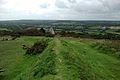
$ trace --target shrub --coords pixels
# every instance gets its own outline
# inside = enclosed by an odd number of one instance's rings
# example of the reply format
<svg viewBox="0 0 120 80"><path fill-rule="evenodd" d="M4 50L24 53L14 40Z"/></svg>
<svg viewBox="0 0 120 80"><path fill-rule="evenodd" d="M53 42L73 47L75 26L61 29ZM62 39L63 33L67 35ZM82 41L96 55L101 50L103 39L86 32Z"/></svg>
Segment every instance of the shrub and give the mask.
<svg viewBox="0 0 120 80"><path fill-rule="evenodd" d="M39 53L43 52L43 50L47 47L48 43L48 40L42 39L44 40L39 41L35 43L34 44L32 47L27 49L26 54L35 55Z"/></svg>
<svg viewBox="0 0 120 80"><path fill-rule="evenodd" d="M56 36L48 33L44 36L49 37L53 37Z"/></svg>

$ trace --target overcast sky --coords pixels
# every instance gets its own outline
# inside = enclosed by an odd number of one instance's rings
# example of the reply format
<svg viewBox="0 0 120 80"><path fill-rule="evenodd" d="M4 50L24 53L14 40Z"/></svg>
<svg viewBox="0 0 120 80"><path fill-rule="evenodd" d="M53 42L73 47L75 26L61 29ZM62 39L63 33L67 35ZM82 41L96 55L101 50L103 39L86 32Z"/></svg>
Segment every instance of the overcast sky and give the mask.
<svg viewBox="0 0 120 80"><path fill-rule="evenodd" d="M33 19L54 20L120 20L120 0L0 0L0 20L10 20L29 19Z"/></svg>

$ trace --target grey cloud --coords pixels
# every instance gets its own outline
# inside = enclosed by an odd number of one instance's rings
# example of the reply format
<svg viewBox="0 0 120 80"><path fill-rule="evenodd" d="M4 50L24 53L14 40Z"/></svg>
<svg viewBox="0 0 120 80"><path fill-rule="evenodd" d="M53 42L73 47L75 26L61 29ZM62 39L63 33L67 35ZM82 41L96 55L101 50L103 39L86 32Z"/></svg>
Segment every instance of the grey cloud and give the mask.
<svg viewBox="0 0 120 80"><path fill-rule="evenodd" d="M0 4L1 4L5 1L2 0L0 0Z"/></svg>
<svg viewBox="0 0 120 80"><path fill-rule="evenodd" d="M40 7L43 8L47 8L51 5L47 4L41 4Z"/></svg>
<svg viewBox="0 0 120 80"><path fill-rule="evenodd" d="M3 4L8 3L4 0L0 0L0 6L5 5Z"/></svg>
<svg viewBox="0 0 120 80"><path fill-rule="evenodd" d="M0 0L0 7L3 5L4 1L2 0Z"/></svg>
<svg viewBox="0 0 120 80"><path fill-rule="evenodd" d="M93 13L98 14L102 14L106 13L110 14L111 13L115 13L120 12L120 9L119 4L120 6L120 1L118 0L112 1L114 0L77 0L77 1L74 5L70 5L70 9L71 9L80 13L88 13L88 14L92 13L95 14Z"/></svg>
<svg viewBox="0 0 120 80"><path fill-rule="evenodd" d="M105 6L110 10L112 11L116 11L120 10L120 6L119 8L120 4L120 0L103 0L101 1L104 5Z"/></svg>
<svg viewBox="0 0 120 80"><path fill-rule="evenodd" d="M6 11L4 7L2 6L8 2L4 0L0 0L0 12L1 14L6 13Z"/></svg>
<svg viewBox="0 0 120 80"><path fill-rule="evenodd" d="M64 8L63 11L64 12L63 15L61 11L60 15L61 14L66 17L63 18L67 19L65 18L69 19L67 18L71 19L69 18L74 19L72 18L77 19L120 19L120 6L119 8L120 4L120 0L68 0L68 3L65 3L64 0L61 0L63 4L63 1L65 6L67 6L65 5L70 6L67 8L71 11L67 12L66 13ZM60 6L64 6L62 4L58 2ZM64 7L59 7L62 8Z"/></svg>
<svg viewBox="0 0 120 80"><path fill-rule="evenodd" d="M76 0L67 0L71 3L76 3Z"/></svg>
<svg viewBox="0 0 120 80"><path fill-rule="evenodd" d="M89 1L91 0L87 1L89 0L83 1L84 0L80 1L74 6L70 6L74 8L73 9L79 12L84 13L98 13L106 11L103 9L105 9L103 4L98 0L93 0Z"/></svg>
<svg viewBox="0 0 120 80"><path fill-rule="evenodd" d="M3 14L5 11L3 7L2 7L5 3L5 1L4 0L0 0L0 14Z"/></svg>
<svg viewBox="0 0 120 80"><path fill-rule="evenodd" d="M56 7L61 8L67 8L66 4L62 1L60 0L56 0L55 5Z"/></svg>
<svg viewBox="0 0 120 80"><path fill-rule="evenodd" d="M56 8L52 10L54 11L50 12L49 12L44 15L37 15L33 14L29 15L33 17L30 18L35 18L39 17L38 18L42 16L43 19L78 19L76 20L80 19L84 20L82 19L119 19L120 21L120 0L56 0L53 6L57 7L57 10ZM50 5L46 3L39 6L42 8L46 8L46 10L50 8L49 7ZM5 4L4 3L4 0L0 0L0 14L2 10L4 10L1 5ZM22 15L18 13L17 15L21 16L21 18L24 14ZM6 18L8 17L10 16L6 16ZM30 17L28 16L24 18ZM12 12L14 13L13 15L16 13ZM4 13L3 15L5 16ZM8 13L9 15L9 12ZM16 17L17 18L18 16Z"/></svg>

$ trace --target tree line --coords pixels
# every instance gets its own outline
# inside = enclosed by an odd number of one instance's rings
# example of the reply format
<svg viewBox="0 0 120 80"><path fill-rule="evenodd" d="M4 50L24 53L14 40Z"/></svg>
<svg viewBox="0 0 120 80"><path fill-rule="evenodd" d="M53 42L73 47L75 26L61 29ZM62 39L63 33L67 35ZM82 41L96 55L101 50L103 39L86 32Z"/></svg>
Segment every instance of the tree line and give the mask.
<svg viewBox="0 0 120 80"><path fill-rule="evenodd" d="M100 34L96 34L84 32L79 33L66 31L59 31L61 32L56 32L56 35L60 35L60 36L65 37L73 37L78 38L79 37L83 38L87 38L102 39L107 39L116 40L120 40L120 34L108 33ZM27 36L41 36L54 37L55 35L53 35L49 32L48 32L43 28L39 29L39 30L36 28L30 28L32 29L28 29L21 31L4 31L6 30L0 31L0 36L8 36L6 35L14 37Z"/></svg>

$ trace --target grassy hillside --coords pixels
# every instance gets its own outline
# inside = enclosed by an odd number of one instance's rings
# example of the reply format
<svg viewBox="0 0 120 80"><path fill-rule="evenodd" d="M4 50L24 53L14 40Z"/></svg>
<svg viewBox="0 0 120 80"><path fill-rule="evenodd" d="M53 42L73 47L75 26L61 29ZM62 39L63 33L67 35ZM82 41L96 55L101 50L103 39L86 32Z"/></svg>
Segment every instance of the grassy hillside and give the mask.
<svg viewBox="0 0 120 80"><path fill-rule="evenodd" d="M62 38L61 37L49 38L51 39L46 48L42 53L35 55L25 55L26 50L23 50L22 48L22 44L29 45L34 45L32 44L42 39L44 37L22 37L20 38L19 38L14 41L0 41L0 67L2 67L5 72L0 73L0 80L120 80L120 60L114 56L108 55L97 49L90 46L90 45L92 42L85 40L82 41L78 39Z"/></svg>

